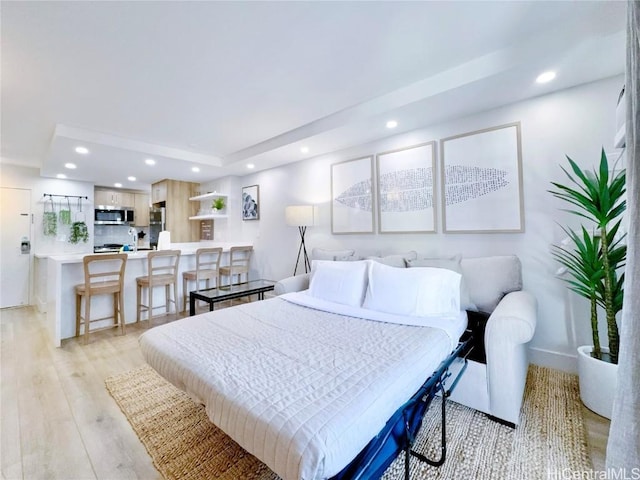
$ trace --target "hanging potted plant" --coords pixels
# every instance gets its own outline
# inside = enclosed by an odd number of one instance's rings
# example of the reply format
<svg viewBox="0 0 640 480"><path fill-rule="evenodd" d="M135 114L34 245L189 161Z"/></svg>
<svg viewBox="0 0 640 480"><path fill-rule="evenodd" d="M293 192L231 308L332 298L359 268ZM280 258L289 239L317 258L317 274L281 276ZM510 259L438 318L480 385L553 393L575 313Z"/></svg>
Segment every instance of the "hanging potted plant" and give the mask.
<svg viewBox="0 0 640 480"><path fill-rule="evenodd" d="M89 237L88 229L86 223L83 221L77 221L72 223L69 238L69 242L73 244L77 244L81 242L86 243Z"/></svg>
<svg viewBox="0 0 640 480"><path fill-rule="evenodd" d="M624 235L618 235L623 215L626 208L625 193L626 174L623 170L610 177L608 161L603 149L599 169L593 172L583 172L572 159L567 156L572 172L562 169L572 183L568 185L552 182L556 190L549 190L554 196L573 205L567 211L591 222L589 228L582 225L579 232L563 227L573 246L553 246L553 257L566 268L571 277L565 280L571 290L588 299L590 303L590 317L593 345L578 347L578 368L581 398L588 408L610 419L616 380L619 343L619 336L616 315L622 308L624 272L620 272L626 262L626 246L623 242ZM598 306L605 310L607 328L608 348L601 348L598 327Z"/></svg>

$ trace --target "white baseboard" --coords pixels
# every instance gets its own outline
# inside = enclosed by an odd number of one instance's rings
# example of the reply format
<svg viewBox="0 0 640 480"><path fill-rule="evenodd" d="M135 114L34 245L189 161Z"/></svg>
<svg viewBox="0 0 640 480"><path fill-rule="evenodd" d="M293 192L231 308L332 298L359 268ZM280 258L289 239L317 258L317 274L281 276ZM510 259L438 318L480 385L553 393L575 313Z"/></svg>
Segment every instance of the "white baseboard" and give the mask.
<svg viewBox="0 0 640 480"><path fill-rule="evenodd" d="M530 363L541 366L576 374L577 372L577 353L573 355L565 353L552 351L540 348L530 347L529 350L529 357Z"/></svg>

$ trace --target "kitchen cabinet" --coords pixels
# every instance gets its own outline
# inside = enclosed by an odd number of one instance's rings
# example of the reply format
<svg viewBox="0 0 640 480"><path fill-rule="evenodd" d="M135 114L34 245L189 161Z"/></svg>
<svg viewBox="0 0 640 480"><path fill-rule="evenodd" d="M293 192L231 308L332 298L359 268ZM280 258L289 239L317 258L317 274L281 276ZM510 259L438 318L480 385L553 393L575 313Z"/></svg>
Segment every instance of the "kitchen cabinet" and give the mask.
<svg viewBox="0 0 640 480"><path fill-rule="evenodd" d="M152 185L152 203L154 204L167 201L168 191L168 186L169 180L163 180Z"/></svg>
<svg viewBox="0 0 640 480"><path fill-rule="evenodd" d="M199 183L170 180L165 179L152 185L152 201L155 206L165 206L165 229L171 232L171 243L178 243L199 241L199 225L194 222L190 222L189 217L196 215L198 210L198 204L189 200L199 188ZM163 200L158 200L162 198L166 198Z"/></svg>
<svg viewBox="0 0 640 480"><path fill-rule="evenodd" d="M116 206L123 207L134 207L134 194L129 192L118 191L98 189L95 189L94 194L94 205Z"/></svg>
<svg viewBox="0 0 640 480"><path fill-rule="evenodd" d="M150 197L147 193L134 193L135 226L149 226L149 211L150 205L149 201Z"/></svg>

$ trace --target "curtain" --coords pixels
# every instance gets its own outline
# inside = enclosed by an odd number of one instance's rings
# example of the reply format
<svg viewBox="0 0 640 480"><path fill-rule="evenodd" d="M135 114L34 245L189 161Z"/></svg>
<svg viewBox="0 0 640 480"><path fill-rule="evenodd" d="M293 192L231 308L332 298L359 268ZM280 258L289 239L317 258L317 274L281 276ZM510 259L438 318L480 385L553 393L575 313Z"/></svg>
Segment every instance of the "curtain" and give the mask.
<svg viewBox="0 0 640 480"><path fill-rule="evenodd" d="M640 218L640 88L640 1L628 1L627 6L627 17L626 120L627 188L627 212L629 220L628 244L625 278L625 288L620 329L620 347L618 373L618 385L615 397L607 449L606 468L620 473L624 468L627 475L632 475L632 469L640 467Z"/></svg>

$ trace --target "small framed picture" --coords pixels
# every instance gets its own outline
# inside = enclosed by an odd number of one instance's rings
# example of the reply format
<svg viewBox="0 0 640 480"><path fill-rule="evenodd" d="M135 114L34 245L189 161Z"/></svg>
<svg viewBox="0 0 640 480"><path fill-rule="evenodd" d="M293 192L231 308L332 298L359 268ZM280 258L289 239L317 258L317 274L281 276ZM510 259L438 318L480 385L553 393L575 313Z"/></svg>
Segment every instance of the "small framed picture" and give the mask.
<svg viewBox="0 0 640 480"><path fill-rule="evenodd" d="M242 187L242 220L259 220L259 185L251 185L253 186Z"/></svg>

